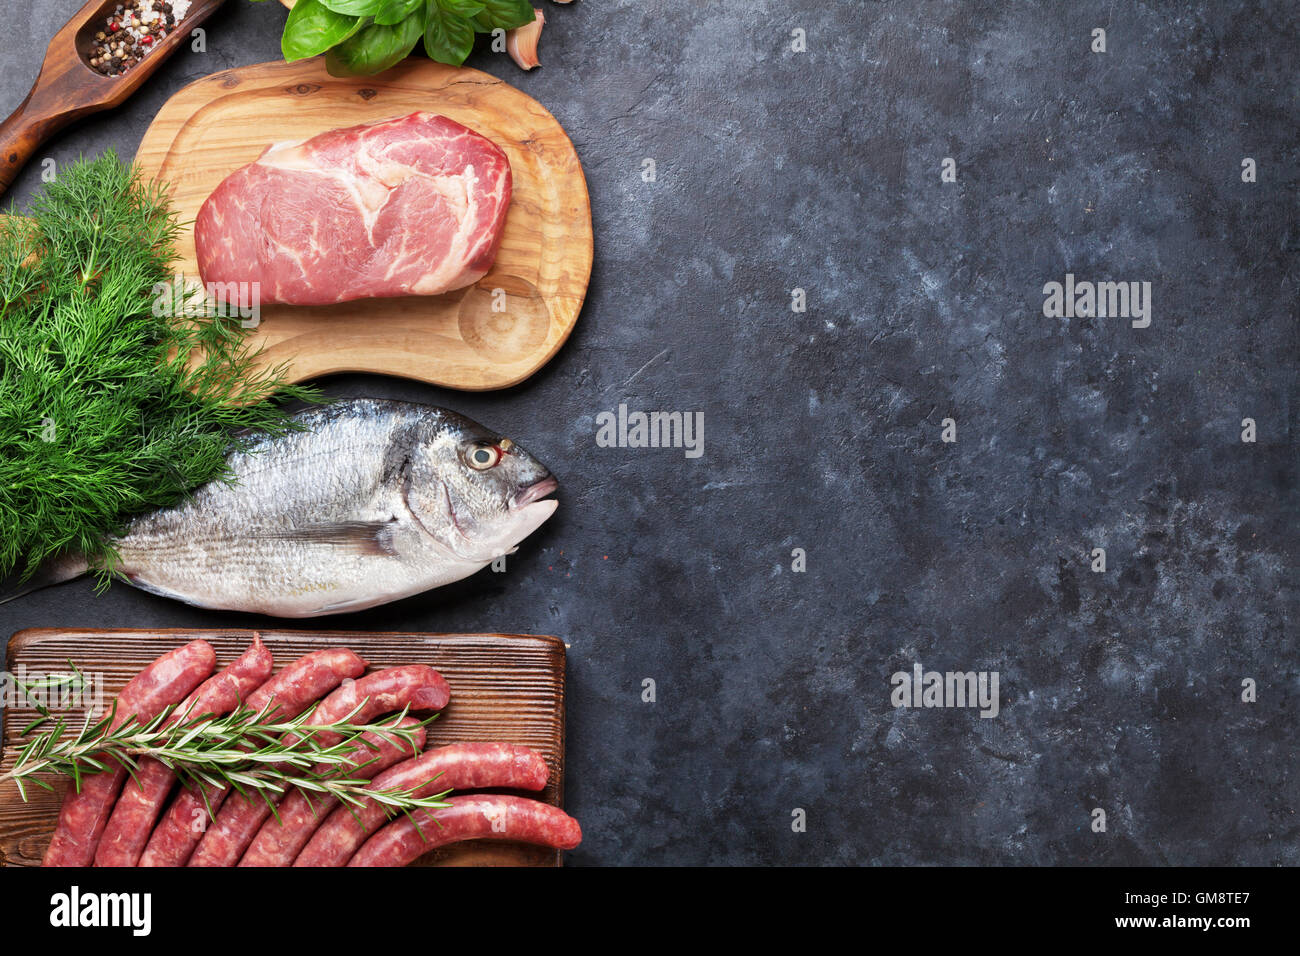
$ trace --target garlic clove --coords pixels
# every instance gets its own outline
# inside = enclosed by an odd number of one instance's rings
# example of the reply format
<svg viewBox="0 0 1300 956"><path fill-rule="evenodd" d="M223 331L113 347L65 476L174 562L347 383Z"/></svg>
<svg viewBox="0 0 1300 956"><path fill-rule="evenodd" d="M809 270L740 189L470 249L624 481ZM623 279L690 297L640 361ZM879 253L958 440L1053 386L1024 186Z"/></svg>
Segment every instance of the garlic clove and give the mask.
<svg viewBox="0 0 1300 956"><path fill-rule="evenodd" d="M506 49L509 55L521 69L528 70L540 65L537 53L537 47L545 21L544 12L539 9L534 9L536 20L507 32Z"/></svg>

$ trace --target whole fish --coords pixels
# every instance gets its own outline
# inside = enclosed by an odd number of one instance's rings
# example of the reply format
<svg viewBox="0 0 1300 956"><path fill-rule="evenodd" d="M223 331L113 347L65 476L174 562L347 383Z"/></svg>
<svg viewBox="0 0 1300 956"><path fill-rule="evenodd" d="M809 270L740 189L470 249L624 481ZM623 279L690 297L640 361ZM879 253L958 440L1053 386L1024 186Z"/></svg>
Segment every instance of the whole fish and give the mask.
<svg viewBox="0 0 1300 956"><path fill-rule="evenodd" d="M309 617L366 609L460 580L509 553L554 513L557 482L548 469L517 444L456 413L432 406L371 399L353 399L308 409L293 416L306 430L261 439L228 458L233 481L211 481L178 505L135 518L113 544L119 557L113 572L140 589L201 607L254 612L284 617ZM39 584L68 579L86 568L73 559L48 572Z"/></svg>

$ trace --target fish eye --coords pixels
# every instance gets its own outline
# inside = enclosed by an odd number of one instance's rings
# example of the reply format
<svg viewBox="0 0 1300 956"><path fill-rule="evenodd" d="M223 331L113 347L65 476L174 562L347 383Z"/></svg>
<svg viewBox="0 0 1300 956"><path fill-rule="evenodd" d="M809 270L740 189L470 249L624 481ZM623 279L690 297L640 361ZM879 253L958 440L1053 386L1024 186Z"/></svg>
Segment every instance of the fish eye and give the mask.
<svg viewBox="0 0 1300 956"><path fill-rule="evenodd" d="M486 445L479 445L471 449L467 456L469 466L477 470L487 470L498 464L501 458L501 451L494 446Z"/></svg>

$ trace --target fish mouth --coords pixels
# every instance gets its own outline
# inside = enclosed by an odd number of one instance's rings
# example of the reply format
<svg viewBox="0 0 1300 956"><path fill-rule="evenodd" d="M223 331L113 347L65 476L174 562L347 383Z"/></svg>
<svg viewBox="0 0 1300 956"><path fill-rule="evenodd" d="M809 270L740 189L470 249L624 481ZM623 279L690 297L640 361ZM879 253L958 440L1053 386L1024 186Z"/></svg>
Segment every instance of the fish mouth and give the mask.
<svg viewBox="0 0 1300 956"><path fill-rule="evenodd" d="M531 504L538 501L555 492L558 488L558 480L552 476L547 477L524 488L516 495L512 504L512 510L521 510Z"/></svg>

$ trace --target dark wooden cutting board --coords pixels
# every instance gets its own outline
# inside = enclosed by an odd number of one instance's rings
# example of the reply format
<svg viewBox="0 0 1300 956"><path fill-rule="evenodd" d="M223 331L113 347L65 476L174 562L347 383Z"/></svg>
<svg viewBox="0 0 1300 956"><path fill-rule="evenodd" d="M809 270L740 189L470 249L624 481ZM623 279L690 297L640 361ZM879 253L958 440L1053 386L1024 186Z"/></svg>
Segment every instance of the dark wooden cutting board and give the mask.
<svg viewBox="0 0 1300 956"><path fill-rule="evenodd" d="M261 630L262 638L274 655L277 668L311 651L336 646L350 647L376 668L412 663L430 664L445 676L452 692L449 707L429 726L428 748L464 741L501 741L528 746L542 754L550 769L550 784L538 798L560 807L563 794L565 646L558 637L492 634L417 634L326 631ZM217 652L219 668L247 649L253 630L160 629L156 630L28 629L14 635L8 645L7 667L12 674L25 667L28 679L44 673L67 673L69 660L87 674L100 675L107 703L137 671L166 651L198 638L209 641ZM31 786L24 804L12 782L0 783L0 865L38 866L54 829L66 782L56 781L54 794ZM432 851L416 865L557 866L562 856L558 851L505 842L476 841ZM0 773L11 769L18 753L14 738L36 715L29 706L4 710Z"/></svg>

